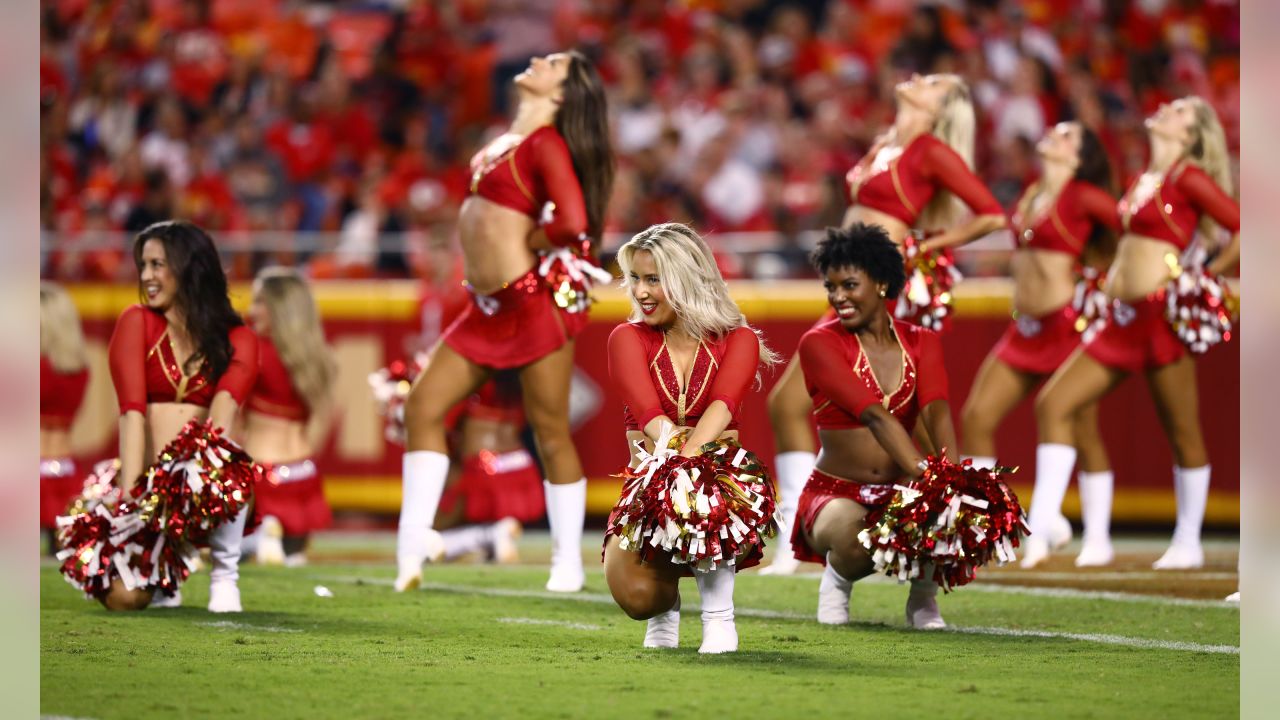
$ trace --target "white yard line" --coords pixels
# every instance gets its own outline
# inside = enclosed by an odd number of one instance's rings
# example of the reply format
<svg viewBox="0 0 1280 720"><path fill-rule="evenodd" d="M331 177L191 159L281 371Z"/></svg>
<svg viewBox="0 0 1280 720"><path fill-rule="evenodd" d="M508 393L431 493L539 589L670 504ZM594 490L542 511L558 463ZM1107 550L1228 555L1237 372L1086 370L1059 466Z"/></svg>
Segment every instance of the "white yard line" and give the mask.
<svg viewBox="0 0 1280 720"><path fill-rule="evenodd" d="M1076 633L992 627L966 627L952 626L943 631L953 633L1069 640L1147 649L1196 652L1214 654L1240 654L1240 647L1232 645L1210 645L1192 642L1172 641L1105 634ZM555 593L547 591L527 590L434 583L423 583L421 590L493 597L546 599L612 605L614 601L611 596L598 593ZM1130 596L1119 593L1086 593L1077 591L1071 595L1059 596L1056 589L1034 588L1013 588L1009 586L981 586L984 591L1000 592L1013 590L1026 591L1030 594L1072 598L1150 601L1179 599L1150 596ZM812 619L812 614L738 607L735 611L738 616L805 621ZM391 579L350 576L324 576L324 581L385 586L393 585ZM692 603L681 608L684 613L697 612L701 608ZM1237 607L1232 604L1212 602L1213 607ZM546 620L536 624L563 624L558 621ZM1186 600L1183 604L1211 602Z"/></svg>
<svg viewBox="0 0 1280 720"><path fill-rule="evenodd" d="M548 619L543 619L523 617L501 617L496 620L501 623L529 625L552 626L563 627L578 630L582 630L595 631L605 629L601 626L592 624Z"/></svg>
<svg viewBox="0 0 1280 720"><path fill-rule="evenodd" d="M1080 590L1068 588L1035 587L990 583L972 583L955 592L980 592L1000 594L1014 594L1065 599L1102 600L1126 603L1140 603L1161 605L1239 610L1239 604L1216 600L1195 599L1105 591Z"/></svg>
<svg viewBox="0 0 1280 720"><path fill-rule="evenodd" d="M228 629L250 631L258 631L276 633L301 633L306 632L300 629L286 628L276 626L264 625L255 625L247 623L225 620L220 621L204 621L193 623L196 625L221 629Z"/></svg>

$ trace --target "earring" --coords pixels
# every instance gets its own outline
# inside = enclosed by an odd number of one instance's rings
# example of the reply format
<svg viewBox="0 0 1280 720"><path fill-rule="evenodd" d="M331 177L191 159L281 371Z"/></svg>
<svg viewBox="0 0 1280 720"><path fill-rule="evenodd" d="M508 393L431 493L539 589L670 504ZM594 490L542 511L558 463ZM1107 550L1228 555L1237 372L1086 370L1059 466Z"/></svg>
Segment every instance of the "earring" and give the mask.
<svg viewBox="0 0 1280 720"><path fill-rule="evenodd" d="M887 294L885 288L884 290L883 288L879 290L879 296L882 298L886 297Z"/></svg>

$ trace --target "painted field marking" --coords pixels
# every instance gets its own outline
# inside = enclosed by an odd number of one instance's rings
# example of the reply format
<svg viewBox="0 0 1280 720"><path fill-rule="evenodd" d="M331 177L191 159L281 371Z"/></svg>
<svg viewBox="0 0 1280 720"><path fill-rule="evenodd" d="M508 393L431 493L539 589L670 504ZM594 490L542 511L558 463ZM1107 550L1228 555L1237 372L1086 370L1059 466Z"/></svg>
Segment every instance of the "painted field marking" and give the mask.
<svg viewBox="0 0 1280 720"><path fill-rule="evenodd" d="M1239 574L1235 572L1166 571L1126 571L1092 572L1012 571L996 570L987 574L981 581L990 581L994 578L1011 578L1041 580L1067 580L1090 581L1132 580L1236 580Z"/></svg>
<svg viewBox="0 0 1280 720"><path fill-rule="evenodd" d="M221 621L202 621L194 623L196 625L221 629L228 629L250 631L258 631L276 633L302 633L306 631L292 628L286 628L275 626L264 626L232 621L223 620Z"/></svg>
<svg viewBox="0 0 1280 720"><path fill-rule="evenodd" d="M1197 652L1211 654L1240 654L1240 647L1231 645L1213 645L1181 641L1172 641L1105 634L1077 633L976 626L972 627L951 626L939 632L1015 637L1032 637L1046 639L1061 639L1145 649ZM492 597L558 600L611 605L615 602L611 596L598 593L558 593L547 591L526 590L433 583L424 583L419 590ZM735 614L745 617L806 621L814 619L812 614L738 607ZM391 579L350 576L325 576L324 581L384 586L394 585ZM682 607L682 614L701 611L697 603ZM1232 604L1214 602L1214 606L1237 607ZM1038 591L1042 588L1021 588L1021 590ZM1177 600L1174 598L1156 598L1162 600ZM547 621L539 624L549 624L558 621ZM1117 593L1110 593L1106 595L1124 595ZM1189 603L1210 601L1186 601ZM994 588L997 593L1002 588Z"/></svg>
<svg viewBox="0 0 1280 720"><path fill-rule="evenodd" d="M501 617L496 620L502 623L529 625L552 626L563 627L578 630L596 631L604 629L603 626L591 624L557 620L522 617Z"/></svg>

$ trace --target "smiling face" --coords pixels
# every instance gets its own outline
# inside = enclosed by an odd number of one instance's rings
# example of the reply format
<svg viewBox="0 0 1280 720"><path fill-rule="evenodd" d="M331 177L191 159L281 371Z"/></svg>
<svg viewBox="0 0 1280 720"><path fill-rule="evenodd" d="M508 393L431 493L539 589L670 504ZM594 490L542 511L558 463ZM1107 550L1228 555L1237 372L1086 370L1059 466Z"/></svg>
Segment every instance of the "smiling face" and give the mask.
<svg viewBox="0 0 1280 720"><path fill-rule="evenodd" d="M1148 132L1185 145L1190 145L1192 140L1193 128L1196 122L1196 111L1193 103L1188 98L1182 98L1170 103L1161 105L1157 111L1145 121Z"/></svg>
<svg viewBox="0 0 1280 720"><path fill-rule="evenodd" d="M669 327L675 322L676 316L675 310L668 300L663 289L656 262L652 254L647 250L637 250L632 257L630 273L628 279L629 287L632 298L641 311L645 324L654 327Z"/></svg>
<svg viewBox="0 0 1280 720"><path fill-rule="evenodd" d="M885 298L879 294L885 290L885 285L875 281L860 268L847 266L829 269L825 275L824 282L829 304L835 309L842 326L848 330L856 330L865 326L875 317L884 312Z"/></svg>
<svg viewBox="0 0 1280 720"><path fill-rule="evenodd" d="M895 88L895 93L899 100L906 102L931 114L936 115L940 113L943 102L954 86L954 81L944 75L934 74L923 76L914 73L909 80L901 82Z"/></svg>
<svg viewBox="0 0 1280 720"><path fill-rule="evenodd" d="M153 238L146 241L142 250L139 268L141 289L149 307L162 312L167 311L176 299L178 287L176 278L168 261L164 245L161 240Z"/></svg>
<svg viewBox="0 0 1280 720"><path fill-rule="evenodd" d="M556 53L542 57L535 57L531 59L529 67L514 78L515 84L523 90L538 96L551 98L555 100L562 100L562 87L569 73L571 58L567 53Z"/></svg>
<svg viewBox="0 0 1280 720"><path fill-rule="evenodd" d="M1079 155L1082 142L1083 131L1078 123L1070 122L1063 122L1057 124L1046 133L1037 144L1036 148L1040 156L1046 161L1054 161L1063 163L1073 167L1079 165Z"/></svg>

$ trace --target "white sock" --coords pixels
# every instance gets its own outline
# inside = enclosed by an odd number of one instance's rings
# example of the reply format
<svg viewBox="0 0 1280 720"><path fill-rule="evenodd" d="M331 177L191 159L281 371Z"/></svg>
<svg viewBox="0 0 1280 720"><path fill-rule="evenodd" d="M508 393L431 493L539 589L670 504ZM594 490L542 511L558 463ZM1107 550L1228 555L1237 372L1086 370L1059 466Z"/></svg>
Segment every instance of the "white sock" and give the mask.
<svg viewBox="0 0 1280 720"><path fill-rule="evenodd" d="M397 555L402 559L408 557L420 562L426 536L432 527L449 468L449 457L445 454L432 451L410 451L404 453L402 463L403 470L402 481L403 493L397 535Z"/></svg>
<svg viewBox="0 0 1280 720"><path fill-rule="evenodd" d="M210 550L211 562L210 579L211 583L221 581L234 583L238 581L238 565L241 555L241 547L248 509L246 506L233 519L216 528L210 535Z"/></svg>
<svg viewBox="0 0 1280 720"><path fill-rule="evenodd" d="M962 459L967 459L972 461L972 466L976 468L995 468L997 461L996 457L990 456L962 455Z"/></svg>
<svg viewBox="0 0 1280 720"><path fill-rule="evenodd" d="M1173 540L1174 544L1200 545L1201 531L1207 503L1207 498L1210 481L1211 466L1207 465L1199 468L1174 467L1175 492L1177 501L1176 523Z"/></svg>
<svg viewBox="0 0 1280 720"><path fill-rule="evenodd" d="M722 565L716 569L708 572L695 571L695 579L701 595L702 620L734 620L734 606L733 597L736 567Z"/></svg>
<svg viewBox="0 0 1280 720"><path fill-rule="evenodd" d="M547 516L552 538L552 567L565 565L581 567L581 544L585 519L586 479L582 478L578 482L567 484L554 484L544 480Z"/></svg>
<svg viewBox="0 0 1280 720"><path fill-rule="evenodd" d="M779 552L786 550L789 554L791 531L797 514L799 498L807 481L811 475L816 463L816 454L805 451L790 451L777 454L775 458L775 467L779 496L778 501L779 535Z"/></svg>
<svg viewBox="0 0 1280 720"><path fill-rule="evenodd" d="M1084 542L1109 542L1109 528L1114 487L1114 475L1112 471L1091 472L1079 471L1078 476L1079 490L1081 499Z"/></svg>
<svg viewBox="0 0 1280 720"><path fill-rule="evenodd" d="M853 581L845 578L836 571L831 561L830 552L827 555L827 560L820 583L820 592L831 589L837 589L846 594L851 592Z"/></svg>
<svg viewBox="0 0 1280 720"><path fill-rule="evenodd" d="M442 531L441 535L445 546L444 559L451 560L488 547L492 545L492 534L488 525L472 525Z"/></svg>
<svg viewBox="0 0 1280 720"><path fill-rule="evenodd" d="M1036 449L1036 473L1034 490L1028 518L1028 524L1033 535L1038 535L1047 541L1050 533L1050 523L1061 514L1061 508L1064 496L1069 485L1077 454L1075 447L1066 444L1052 443L1039 443Z"/></svg>
<svg viewBox="0 0 1280 720"><path fill-rule="evenodd" d="M910 581L909 598L922 599L936 597L939 587L938 583L933 578L934 568L933 563L926 563L921 569L921 574L919 578Z"/></svg>

